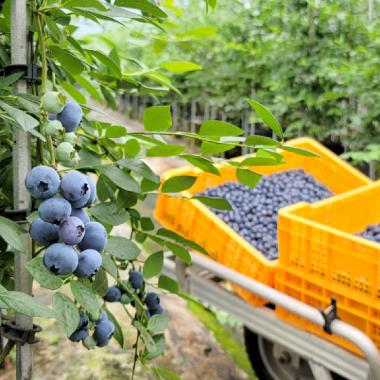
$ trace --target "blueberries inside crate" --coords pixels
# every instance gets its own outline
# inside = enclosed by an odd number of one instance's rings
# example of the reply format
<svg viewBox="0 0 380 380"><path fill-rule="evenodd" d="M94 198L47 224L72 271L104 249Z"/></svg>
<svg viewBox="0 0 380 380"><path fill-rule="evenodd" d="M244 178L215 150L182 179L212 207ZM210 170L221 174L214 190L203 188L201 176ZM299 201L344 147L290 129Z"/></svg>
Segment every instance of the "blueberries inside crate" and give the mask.
<svg viewBox="0 0 380 380"><path fill-rule="evenodd" d="M263 177L253 190L237 181L226 182L217 187L209 188L199 195L214 197L220 197L228 199L234 211L223 211L212 209L214 213L269 260L274 260L278 258L278 243L277 232L278 210L284 207L303 201L313 203L330 197L334 195L324 184L316 180L313 175L305 173L303 169L279 172Z"/></svg>
<svg viewBox="0 0 380 380"><path fill-rule="evenodd" d="M379 224L373 225L368 225L366 229L366 230L356 234L356 235L375 242L380 243L380 222Z"/></svg>

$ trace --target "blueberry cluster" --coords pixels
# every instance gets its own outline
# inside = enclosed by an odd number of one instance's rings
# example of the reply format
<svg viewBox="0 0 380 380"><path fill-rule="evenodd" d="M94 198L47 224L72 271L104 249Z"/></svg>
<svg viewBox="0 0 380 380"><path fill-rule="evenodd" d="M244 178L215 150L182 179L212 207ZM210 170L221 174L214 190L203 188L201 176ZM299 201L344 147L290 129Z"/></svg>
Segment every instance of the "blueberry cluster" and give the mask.
<svg viewBox="0 0 380 380"><path fill-rule="evenodd" d="M120 302L123 304L130 304L135 308L135 300L129 295L132 293L136 294L136 295L140 300L144 300L144 282L142 273L139 271L131 271L129 275L128 281L123 281L122 285L113 286L108 288L107 294L103 297L106 302ZM160 304L160 297L154 292L149 292L145 297L145 303L147 307L144 311L147 319L156 314L162 315L164 312L164 310ZM126 291L125 288L129 288L129 292ZM135 319L137 319L137 315L136 313Z"/></svg>
<svg viewBox="0 0 380 380"><path fill-rule="evenodd" d="M333 194L325 185L315 179L313 175L304 173L304 169L279 172L268 176L264 176L253 190L247 186L236 181L224 183L217 187L207 189L202 195L212 197L220 197L228 199L234 211L227 211L213 210L216 214L220 218L269 260L274 260L278 258L278 244L277 233L278 211L283 207L302 201L312 203L332 196Z"/></svg>
<svg viewBox="0 0 380 380"><path fill-rule="evenodd" d="M69 172L60 180L59 176L53 168L46 166L37 166L32 169L25 178L25 187L36 200L43 200L38 209L39 218L32 223L29 232L32 238L38 243L47 247L43 260L45 266L53 275L68 275L73 273L79 278L90 278L98 271L102 263L101 252L105 249L107 242L107 232L103 225L97 222L91 222L84 208L92 205L96 198L96 187L90 178L77 171ZM81 252L79 256L72 246L77 246ZM60 190L61 197L56 196Z"/></svg>
<svg viewBox="0 0 380 380"><path fill-rule="evenodd" d="M43 130L44 134L53 137L58 145L55 152L56 158L63 166L72 167L76 165L80 159L73 146L75 145L77 139L74 131L78 128L82 121L83 113L79 104L73 101L65 101L65 98L59 92L47 92L42 99L42 106L48 113L48 117L49 121L44 125Z"/></svg>
<svg viewBox="0 0 380 380"><path fill-rule="evenodd" d="M379 224L373 225L368 225L366 229L366 230L363 231L357 234L356 235L375 242L380 243L380 222Z"/></svg>

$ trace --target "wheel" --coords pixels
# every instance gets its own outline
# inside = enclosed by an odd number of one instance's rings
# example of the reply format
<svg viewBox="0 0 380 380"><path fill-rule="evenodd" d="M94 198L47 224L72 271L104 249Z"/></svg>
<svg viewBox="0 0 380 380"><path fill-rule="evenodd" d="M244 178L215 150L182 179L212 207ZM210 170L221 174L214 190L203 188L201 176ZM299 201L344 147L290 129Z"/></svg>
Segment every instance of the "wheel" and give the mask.
<svg viewBox="0 0 380 380"><path fill-rule="evenodd" d="M321 380L314 377L307 360L304 359L295 354L282 350L272 342L244 327L244 334L246 350L250 360L253 369L256 375L259 380ZM334 373L330 373L333 380L348 380Z"/></svg>

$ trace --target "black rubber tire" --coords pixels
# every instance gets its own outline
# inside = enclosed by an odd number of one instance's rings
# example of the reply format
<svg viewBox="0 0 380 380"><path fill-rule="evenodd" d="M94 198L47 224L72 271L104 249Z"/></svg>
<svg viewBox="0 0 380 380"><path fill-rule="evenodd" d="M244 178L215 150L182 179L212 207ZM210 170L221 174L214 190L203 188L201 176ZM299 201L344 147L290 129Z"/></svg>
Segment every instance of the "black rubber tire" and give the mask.
<svg viewBox="0 0 380 380"><path fill-rule="evenodd" d="M273 380L273 378L268 372L264 363L261 357L258 344L258 335L253 332L246 327L244 327L244 335L246 351L248 355L252 367L256 375L259 380ZM339 375L332 373L333 380L348 380Z"/></svg>

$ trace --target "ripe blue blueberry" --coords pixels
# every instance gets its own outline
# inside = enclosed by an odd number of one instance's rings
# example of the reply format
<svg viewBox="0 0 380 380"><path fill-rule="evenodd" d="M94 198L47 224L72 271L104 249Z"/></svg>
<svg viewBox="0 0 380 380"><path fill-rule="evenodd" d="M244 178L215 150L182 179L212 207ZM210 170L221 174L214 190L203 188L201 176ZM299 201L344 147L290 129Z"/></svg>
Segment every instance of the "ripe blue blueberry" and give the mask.
<svg viewBox="0 0 380 380"><path fill-rule="evenodd" d="M87 330L77 330L69 337L70 341L75 342L79 342L86 338L89 334L89 331Z"/></svg>
<svg viewBox="0 0 380 380"><path fill-rule="evenodd" d="M69 217L60 224L59 229L59 234L61 241L67 245L76 245L80 243L83 239L85 235L85 227L83 223L79 218L75 217Z"/></svg>
<svg viewBox="0 0 380 380"><path fill-rule="evenodd" d="M64 198L71 202L81 199L90 189L86 176L81 173L77 171L73 171L68 173L62 178L61 185L61 193Z"/></svg>
<svg viewBox="0 0 380 380"><path fill-rule="evenodd" d="M87 224L90 220L88 215L85 210L82 209L78 209L72 208L71 215L69 216L74 216L78 218L85 224Z"/></svg>
<svg viewBox="0 0 380 380"><path fill-rule="evenodd" d="M102 263L102 257L97 251L90 249L81 252L78 257L78 265L75 271L74 270L74 275L80 278L88 278L94 276L99 269Z"/></svg>
<svg viewBox="0 0 380 380"><path fill-rule="evenodd" d="M82 120L83 113L81 108L78 103L77 103L73 101L68 101L62 111L62 112L58 113L57 118L62 124L66 131L67 132L74 132L79 126Z"/></svg>
<svg viewBox="0 0 380 380"><path fill-rule="evenodd" d="M33 240L34 240L41 245L49 246L59 241L59 235L58 231L59 227L56 225L48 223L39 218L31 224L30 228L29 233Z"/></svg>
<svg viewBox="0 0 380 380"><path fill-rule="evenodd" d="M121 297L121 293L119 289L115 286L111 286L113 287L108 288L107 294L104 296L104 300L108 302L117 302L119 301Z"/></svg>
<svg viewBox="0 0 380 380"><path fill-rule="evenodd" d="M74 249L70 246L66 245L62 243L56 243L48 247L43 257L43 262L45 266L52 274L57 275L65 275L72 274L75 270L78 264L78 256Z"/></svg>
<svg viewBox="0 0 380 380"><path fill-rule="evenodd" d="M157 293L153 292L149 292L146 296L145 300L145 304L146 304L149 310L155 310L160 304L160 298Z"/></svg>
<svg viewBox="0 0 380 380"><path fill-rule="evenodd" d="M57 118L57 114L48 113L48 118L50 121L58 119Z"/></svg>
<svg viewBox="0 0 380 380"><path fill-rule="evenodd" d="M132 271L129 276L129 280L132 286L132 288L136 289L140 289L143 285L143 276L141 272L139 271Z"/></svg>
<svg viewBox="0 0 380 380"><path fill-rule="evenodd" d="M115 327L113 323L111 321L107 320L102 320L95 328L95 330L93 336L96 341L101 344L111 339L114 333Z"/></svg>
<svg viewBox="0 0 380 380"><path fill-rule="evenodd" d="M79 330L85 330L87 327L89 322L89 318L85 313L81 312L79 313L80 317L80 320L77 328L77 332Z"/></svg>
<svg viewBox="0 0 380 380"><path fill-rule="evenodd" d="M55 197L56 198L51 198L46 200L42 203L40 205L38 209L38 214L43 221L54 224L58 225L70 216L72 210L70 204L67 200L63 198L59 198Z"/></svg>
<svg viewBox="0 0 380 380"><path fill-rule="evenodd" d="M150 310L151 316L156 315L162 315L164 314L164 310L160 304L156 309L152 310Z"/></svg>
<svg viewBox="0 0 380 380"><path fill-rule="evenodd" d="M108 345L110 343L111 339L109 339L105 341L101 343L102 342L98 342L96 346L99 347L104 347Z"/></svg>
<svg viewBox="0 0 380 380"><path fill-rule="evenodd" d="M108 317L106 311L102 309L101 312L102 316L101 314L101 317L96 320L95 324L98 325L101 321L106 320L108 320Z"/></svg>
<svg viewBox="0 0 380 380"><path fill-rule="evenodd" d="M85 225L85 235L82 241L77 245L81 251L88 249L93 249L101 253L105 248L107 244L107 232L103 225L97 222L90 222Z"/></svg>
<svg viewBox="0 0 380 380"><path fill-rule="evenodd" d="M37 166L32 169L27 175L25 179L25 186L29 193L36 199L40 200L44 200L52 197L57 194L60 186L60 179L58 174L53 168L46 166Z"/></svg>
<svg viewBox="0 0 380 380"><path fill-rule="evenodd" d="M72 208L77 208L77 209L85 207L91 197L91 186L84 196L81 199L74 201L69 202L71 203Z"/></svg>
<svg viewBox="0 0 380 380"><path fill-rule="evenodd" d="M88 200L84 205L83 207L89 207L95 202L96 198L96 187L94 183L89 176L86 176L87 178L88 183L91 191L90 196Z"/></svg>

